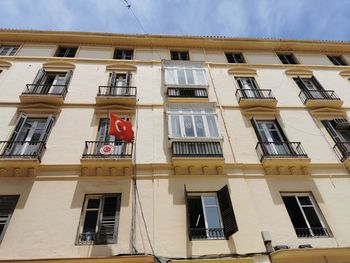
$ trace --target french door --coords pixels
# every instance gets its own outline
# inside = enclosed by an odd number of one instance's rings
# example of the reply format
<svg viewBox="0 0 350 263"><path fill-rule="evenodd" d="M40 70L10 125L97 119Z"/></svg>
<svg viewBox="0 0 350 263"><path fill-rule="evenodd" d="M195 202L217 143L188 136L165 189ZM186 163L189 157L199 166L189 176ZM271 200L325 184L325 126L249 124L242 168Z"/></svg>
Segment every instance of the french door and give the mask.
<svg viewBox="0 0 350 263"><path fill-rule="evenodd" d="M240 78L236 78L240 87L242 94L243 97L246 98L259 98L261 97L260 94L257 84L254 78L250 77L238 77Z"/></svg>

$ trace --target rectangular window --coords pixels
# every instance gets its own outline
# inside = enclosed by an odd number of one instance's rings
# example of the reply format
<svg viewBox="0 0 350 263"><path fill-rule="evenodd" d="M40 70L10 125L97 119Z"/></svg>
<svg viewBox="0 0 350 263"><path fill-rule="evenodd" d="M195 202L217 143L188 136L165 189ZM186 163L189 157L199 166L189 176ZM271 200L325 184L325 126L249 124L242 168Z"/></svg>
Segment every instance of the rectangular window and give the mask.
<svg viewBox="0 0 350 263"><path fill-rule="evenodd" d="M324 89L315 77L296 77L298 78L293 78L293 79L307 98L310 99L331 99L333 95L328 92L330 91L325 91Z"/></svg>
<svg viewBox="0 0 350 263"><path fill-rule="evenodd" d="M237 223L235 217L227 185L217 192L205 193L195 193L187 192L186 187L185 188L185 194L187 213L188 228L190 240L207 239L220 239L227 238L234 233L238 231Z"/></svg>
<svg viewBox="0 0 350 263"><path fill-rule="evenodd" d="M76 47L65 47L60 46L57 50L55 56L58 57L75 57L76 53L78 48Z"/></svg>
<svg viewBox="0 0 350 263"><path fill-rule="evenodd" d="M344 66L348 65L347 64L343 58L343 57L339 55L340 56L334 56L328 55L330 56L327 56L331 62L335 65Z"/></svg>
<svg viewBox="0 0 350 263"><path fill-rule="evenodd" d="M216 139L220 138L217 121L217 119L214 107L202 106L184 106L186 105L178 106L172 106L174 105L168 107L168 120L169 138L216 138Z"/></svg>
<svg viewBox="0 0 350 263"><path fill-rule="evenodd" d="M165 85L177 85L179 86L184 85L191 85L206 86L207 84L205 73L204 65L202 63L180 62L175 63L168 63L164 65L165 77Z"/></svg>
<svg viewBox="0 0 350 263"><path fill-rule="evenodd" d="M314 199L310 193L282 193L282 198L297 235L297 236L301 238L310 237L326 237L330 236L329 231L324 220L322 215Z"/></svg>
<svg viewBox="0 0 350 263"><path fill-rule="evenodd" d="M103 194L101 195L86 195L81 216L79 228L78 229L77 244L81 245L88 244L109 244L116 243L117 239L121 198L121 194Z"/></svg>
<svg viewBox="0 0 350 263"><path fill-rule="evenodd" d="M11 56L15 55L18 49L18 46L11 46L4 45L0 46L0 56Z"/></svg>
<svg viewBox="0 0 350 263"><path fill-rule="evenodd" d="M6 230L6 229L9 224L14 210L15 210L16 206L19 196L17 195L1 195L0 198L0 243L4 237Z"/></svg>
<svg viewBox="0 0 350 263"><path fill-rule="evenodd" d="M133 58L133 50L129 49L131 50L121 49L115 49L113 57L113 59L130 60L134 59Z"/></svg>
<svg viewBox="0 0 350 263"><path fill-rule="evenodd" d="M280 60L283 64L298 64L298 63L294 55L292 54L277 54Z"/></svg>
<svg viewBox="0 0 350 263"><path fill-rule="evenodd" d="M261 97L261 93L258 88L258 85L254 77L235 77L240 89L240 94L245 98L259 98Z"/></svg>
<svg viewBox="0 0 350 263"><path fill-rule="evenodd" d="M187 51L170 51L171 55L171 60L190 60L189 57L189 52Z"/></svg>
<svg viewBox="0 0 350 263"><path fill-rule="evenodd" d="M234 53L228 52L230 53L225 53L225 55L227 59L228 63L246 63L245 59L244 58L242 53Z"/></svg>

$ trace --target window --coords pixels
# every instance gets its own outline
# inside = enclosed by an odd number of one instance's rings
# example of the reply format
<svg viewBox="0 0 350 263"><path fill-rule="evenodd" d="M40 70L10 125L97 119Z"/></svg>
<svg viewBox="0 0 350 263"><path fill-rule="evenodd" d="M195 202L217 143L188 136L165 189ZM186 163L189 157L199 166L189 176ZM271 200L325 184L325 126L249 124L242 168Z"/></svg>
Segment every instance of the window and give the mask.
<svg viewBox="0 0 350 263"><path fill-rule="evenodd" d="M4 46L0 46L0 56L11 56L15 55L18 49L18 46L10 46L2 45Z"/></svg>
<svg viewBox="0 0 350 263"><path fill-rule="evenodd" d="M292 54L277 54L279 58L283 64L298 64L298 63L294 55Z"/></svg>
<svg viewBox="0 0 350 263"><path fill-rule="evenodd" d="M187 51L170 51L171 55L171 60L190 60L189 57L189 52Z"/></svg>
<svg viewBox="0 0 350 263"><path fill-rule="evenodd" d="M339 55L340 56L334 56L328 55L330 56L327 56L334 65L346 66L347 64L343 58L343 57Z"/></svg>
<svg viewBox="0 0 350 263"><path fill-rule="evenodd" d="M328 93L330 92L325 91L321 85L316 79L315 77L299 77L297 78L293 78L293 79L307 98L312 99L324 99L331 98L331 94Z"/></svg>
<svg viewBox="0 0 350 263"><path fill-rule="evenodd" d="M113 57L113 59L119 59L128 60L132 60L133 58L133 50L116 49L115 49Z"/></svg>
<svg viewBox="0 0 350 263"><path fill-rule="evenodd" d="M83 207L83 209L78 230L77 244L83 245L84 244L107 244L116 243L117 239L121 198L121 194L103 194L101 195L86 195Z"/></svg>
<svg viewBox="0 0 350 263"><path fill-rule="evenodd" d="M228 63L246 63L242 53L233 53L229 52L231 53L225 53Z"/></svg>
<svg viewBox="0 0 350 263"><path fill-rule="evenodd" d="M214 107L204 106L184 106L177 106L171 105L168 109L168 119L169 137L172 138L216 138L216 139L220 138L219 132L218 130L217 119Z"/></svg>
<svg viewBox="0 0 350 263"><path fill-rule="evenodd" d="M238 84L241 91L242 96L246 98L257 98L261 97L261 93L258 88L258 85L254 77L237 77L235 78Z"/></svg>
<svg viewBox="0 0 350 263"><path fill-rule="evenodd" d="M76 53L78 48L76 47L62 47L60 46L57 50L55 56L58 57L75 57Z"/></svg>
<svg viewBox="0 0 350 263"><path fill-rule="evenodd" d="M203 193L192 193L187 191L185 185L185 195L187 214L188 228L189 240L204 239L221 239L225 238L227 239L233 234L238 231L238 228L232 205L227 185L217 192Z"/></svg>
<svg viewBox="0 0 350 263"><path fill-rule="evenodd" d="M55 72L47 71L43 69L40 69L37 74L32 84L28 84L25 93L28 93L44 95L65 95L67 91L67 87L69 84L74 71L71 70L67 72Z"/></svg>
<svg viewBox="0 0 350 263"><path fill-rule="evenodd" d="M26 114L22 113L17 121L15 128L9 140L3 153L1 153L5 156L14 156L39 157L43 150L54 121L52 115L46 118L29 118Z"/></svg>
<svg viewBox="0 0 350 263"><path fill-rule="evenodd" d="M297 236L301 238L310 237L326 237L330 236L329 231L326 225L319 209L311 194L312 193L282 193L282 198L297 235Z"/></svg>
<svg viewBox="0 0 350 263"><path fill-rule="evenodd" d="M197 85L206 86L207 84L204 67L202 63L196 63L188 62L180 63L178 62L176 63L167 63L164 65L165 75L165 85Z"/></svg>
<svg viewBox="0 0 350 263"><path fill-rule="evenodd" d="M0 242L1 242L4 236L7 227L9 223L16 206L19 196L15 195L11 195L13 196L0 196Z"/></svg>

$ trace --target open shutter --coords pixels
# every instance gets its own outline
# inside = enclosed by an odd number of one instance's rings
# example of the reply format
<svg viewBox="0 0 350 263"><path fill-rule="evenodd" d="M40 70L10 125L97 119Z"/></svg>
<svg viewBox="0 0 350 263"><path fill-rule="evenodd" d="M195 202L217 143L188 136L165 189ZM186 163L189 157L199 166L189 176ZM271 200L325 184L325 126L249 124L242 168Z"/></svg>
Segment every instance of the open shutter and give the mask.
<svg viewBox="0 0 350 263"><path fill-rule="evenodd" d="M190 225L190 221L189 214L190 216L188 201L188 193L186 187L186 185L184 185L184 194L186 210L186 221L188 233L189 240L192 240L191 229Z"/></svg>
<svg viewBox="0 0 350 263"><path fill-rule="evenodd" d="M253 119L252 117L251 122L257 137L259 141L259 142L263 142L262 136L261 135L259 131L257 122L254 117Z"/></svg>
<svg viewBox="0 0 350 263"><path fill-rule="evenodd" d="M45 127L42 134L41 135L39 141L44 142L46 142L51 129L54 121L54 119L52 115L50 115L47 120L45 124Z"/></svg>
<svg viewBox="0 0 350 263"><path fill-rule="evenodd" d="M2 196L0 199L0 241L2 240L7 227L12 215L18 201L19 196Z"/></svg>
<svg viewBox="0 0 350 263"><path fill-rule="evenodd" d="M283 130L280 125L277 119L274 119L274 123L276 124L277 128L278 129L280 133L283 138L284 142L288 142L289 141Z"/></svg>
<svg viewBox="0 0 350 263"><path fill-rule="evenodd" d="M46 72L42 67L37 73L37 74L33 82L33 84L41 84L44 77L45 77Z"/></svg>
<svg viewBox="0 0 350 263"><path fill-rule="evenodd" d="M296 77L298 78L293 78L293 79L302 91L308 91L308 90L306 86L300 77Z"/></svg>
<svg viewBox="0 0 350 263"><path fill-rule="evenodd" d="M241 78L237 77L236 80L238 84L240 89L243 89L243 86Z"/></svg>
<svg viewBox="0 0 350 263"><path fill-rule="evenodd" d="M100 119L100 123L99 124L97 136L96 140L102 142L107 141L109 136L108 136L109 118L102 118L104 119Z"/></svg>
<svg viewBox="0 0 350 263"><path fill-rule="evenodd" d="M27 118L27 115L25 113L21 113L16 123L14 131L13 131L11 136L9 140L10 141L16 141L17 137L18 137L19 133L22 129L22 128L24 125Z"/></svg>
<svg viewBox="0 0 350 263"><path fill-rule="evenodd" d="M322 86L314 76L312 76L311 79L312 81L315 85L319 91L324 91L324 88Z"/></svg>
<svg viewBox="0 0 350 263"><path fill-rule="evenodd" d="M113 72L111 73L110 73L108 81L108 86L116 86L116 74L117 73Z"/></svg>
<svg viewBox="0 0 350 263"><path fill-rule="evenodd" d="M98 243L107 244L111 243L115 243L117 236L118 227L119 221L119 216L121 196L120 194L112 196L103 196L103 207L101 212L99 225L98 236Z"/></svg>
<svg viewBox="0 0 350 263"><path fill-rule="evenodd" d="M228 239L229 237L230 236L238 231L238 227L235 216L231 201L229 192L228 187L226 184L224 187L217 192L218 201L219 201L220 208L224 230L225 237Z"/></svg>
<svg viewBox="0 0 350 263"><path fill-rule="evenodd" d="M127 72L126 77L126 83L127 87L130 87L131 81L131 73L129 72Z"/></svg>
<svg viewBox="0 0 350 263"><path fill-rule="evenodd" d="M73 70L69 70L66 74L65 77L65 85L68 86L71 80L73 74Z"/></svg>
<svg viewBox="0 0 350 263"><path fill-rule="evenodd" d="M332 121L326 120L325 120L321 122L323 123L323 124L330 135L334 141L335 143L340 142L341 142L341 138L339 136L337 132L334 128L331 122Z"/></svg>

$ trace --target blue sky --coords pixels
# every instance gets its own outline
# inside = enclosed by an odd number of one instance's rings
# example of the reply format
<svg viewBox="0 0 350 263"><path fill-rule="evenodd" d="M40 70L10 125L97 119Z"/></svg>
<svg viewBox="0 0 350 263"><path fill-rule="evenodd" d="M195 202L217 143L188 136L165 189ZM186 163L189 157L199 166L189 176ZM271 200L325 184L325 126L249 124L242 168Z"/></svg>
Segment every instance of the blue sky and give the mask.
<svg viewBox="0 0 350 263"><path fill-rule="evenodd" d="M301 39L336 40L350 41L350 0L128 0L133 10L148 34L201 35L239 37L256 37ZM124 0L0 0L1 5L0 12L0 28L33 29L122 33L144 33L131 11L127 9Z"/></svg>

